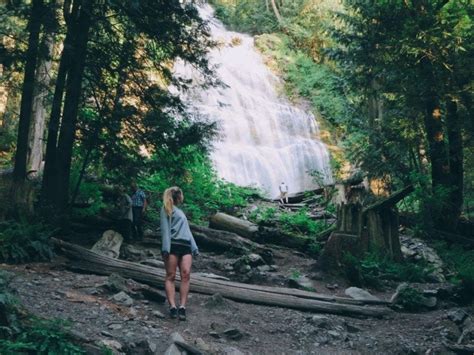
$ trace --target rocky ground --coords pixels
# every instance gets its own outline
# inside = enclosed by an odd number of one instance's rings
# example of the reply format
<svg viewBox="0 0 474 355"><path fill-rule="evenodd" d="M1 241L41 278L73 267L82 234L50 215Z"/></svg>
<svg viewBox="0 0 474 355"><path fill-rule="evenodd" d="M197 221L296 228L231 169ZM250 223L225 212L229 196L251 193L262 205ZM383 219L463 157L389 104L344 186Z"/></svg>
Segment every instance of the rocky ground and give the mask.
<svg viewBox="0 0 474 355"><path fill-rule="evenodd" d="M91 353L101 344L113 348L116 353L143 354L164 354L177 337L206 354L393 354L443 354L453 352L444 345L456 343L464 330L462 342L473 336L473 307L460 307L451 302L438 299L432 310L418 313L393 312L386 319L357 318L323 314L317 314L281 308L239 303L224 299L219 294L209 296L191 293L188 307L188 320L184 322L168 318L166 304L145 299L138 293L122 293L110 287L111 281L108 277L71 272L67 267L66 260L59 257L51 263L16 266L1 265L17 275L10 285L28 311L41 317L65 319L70 321L72 331L77 339L88 345ZM343 295L347 285L344 280L322 274L315 268L313 260L293 251L281 248L275 249L271 265L258 259L243 261L237 257L204 252L194 265L194 272L211 273L242 282L310 288L321 293ZM158 259L159 251L144 245L124 245L121 256L130 260ZM450 290L445 283L416 285L434 296L439 290ZM385 300L389 300L395 290L389 289L382 292L370 290L373 295ZM405 244L410 251L423 249L416 240ZM181 354L176 347L172 353Z"/></svg>

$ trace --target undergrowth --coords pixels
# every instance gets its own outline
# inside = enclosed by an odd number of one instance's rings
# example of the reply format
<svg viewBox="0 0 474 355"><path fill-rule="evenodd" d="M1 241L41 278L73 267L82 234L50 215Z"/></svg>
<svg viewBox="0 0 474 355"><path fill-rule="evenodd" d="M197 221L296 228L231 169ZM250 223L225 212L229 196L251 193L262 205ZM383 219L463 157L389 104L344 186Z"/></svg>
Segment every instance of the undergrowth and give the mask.
<svg viewBox="0 0 474 355"><path fill-rule="evenodd" d="M10 221L0 223L0 262L11 263L24 263L30 261L45 261L50 260L53 256L53 250L50 241L50 237L52 233L51 227L43 224L28 223L24 222L23 223Z"/></svg>
<svg viewBox="0 0 474 355"><path fill-rule="evenodd" d="M455 244L450 245L445 242L439 241L433 245L440 257L444 261L452 275L450 281L456 284L462 284L467 294L471 294L471 301L474 297L474 250L468 250L459 245Z"/></svg>
<svg viewBox="0 0 474 355"><path fill-rule="evenodd" d="M344 256L345 271L348 277L351 281L365 286L379 288L382 286L382 281L392 281L423 282L429 280L429 275L432 270L423 262L414 263L406 261L397 262L376 253L366 253L362 258L358 258L347 252Z"/></svg>
<svg viewBox="0 0 474 355"><path fill-rule="evenodd" d="M13 278L13 274L6 271L0 270L0 354L4 355L23 354L37 354L41 355L45 354L86 354L79 346L72 343L70 336L67 333L69 326L66 322L57 319L51 320L46 320L29 316L25 316L24 312L20 312L19 303L9 289L9 284Z"/></svg>

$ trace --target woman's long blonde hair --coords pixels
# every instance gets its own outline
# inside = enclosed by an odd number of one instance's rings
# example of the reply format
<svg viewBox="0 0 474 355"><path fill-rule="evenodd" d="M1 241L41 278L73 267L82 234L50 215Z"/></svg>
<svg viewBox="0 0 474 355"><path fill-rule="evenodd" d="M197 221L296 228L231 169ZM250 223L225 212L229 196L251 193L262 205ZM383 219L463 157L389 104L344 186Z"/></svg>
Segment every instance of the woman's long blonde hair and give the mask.
<svg viewBox="0 0 474 355"><path fill-rule="evenodd" d="M177 186L173 186L165 190L164 194L163 195L163 204L165 211L169 217L170 216L171 216L173 210L173 206L180 202L182 199L183 194L181 189Z"/></svg>

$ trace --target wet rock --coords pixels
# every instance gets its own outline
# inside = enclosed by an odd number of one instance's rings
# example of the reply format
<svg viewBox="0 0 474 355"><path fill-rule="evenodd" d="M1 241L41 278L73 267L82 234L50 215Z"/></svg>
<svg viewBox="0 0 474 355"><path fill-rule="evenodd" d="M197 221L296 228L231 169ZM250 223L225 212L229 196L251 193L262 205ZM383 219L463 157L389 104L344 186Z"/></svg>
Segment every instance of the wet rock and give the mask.
<svg viewBox="0 0 474 355"><path fill-rule="evenodd" d="M128 307L132 305L133 305L133 300L128 294L123 291L120 292L111 297L112 300L118 303L120 303Z"/></svg>
<svg viewBox="0 0 474 355"><path fill-rule="evenodd" d="M349 296L354 299L364 301L380 301L379 297L374 296L367 291L363 289L355 287L350 287L345 290L345 294Z"/></svg>

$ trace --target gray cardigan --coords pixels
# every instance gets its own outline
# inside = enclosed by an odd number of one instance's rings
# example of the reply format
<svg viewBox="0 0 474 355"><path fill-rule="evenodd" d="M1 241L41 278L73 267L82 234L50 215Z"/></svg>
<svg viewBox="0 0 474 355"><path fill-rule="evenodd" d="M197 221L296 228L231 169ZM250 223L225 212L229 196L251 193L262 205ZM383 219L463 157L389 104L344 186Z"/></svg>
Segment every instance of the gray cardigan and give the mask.
<svg viewBox="0 0 474 355"><path fill-rule="evenodd" d="M185 241L190 242L191 248L193 255L199 254L198 249L193 236L190 229L188 221L185 215L182 210L174 206L173 211L171 217L167 215L166 211L162 207L160 215L160 223L162 239L162 252L170 252L171 243L173 240L180 241Z"/></svg>

